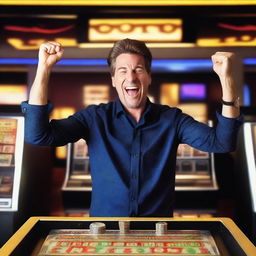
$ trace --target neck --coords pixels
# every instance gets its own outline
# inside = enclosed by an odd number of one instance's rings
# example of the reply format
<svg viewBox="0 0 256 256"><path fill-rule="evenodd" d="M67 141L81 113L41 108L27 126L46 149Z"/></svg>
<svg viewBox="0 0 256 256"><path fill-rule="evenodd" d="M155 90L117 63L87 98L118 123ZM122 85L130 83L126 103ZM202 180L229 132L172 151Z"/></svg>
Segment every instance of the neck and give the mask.
<svg viewBox="0 0 256 256"><path fill-rule="evenodd" d="M144 108L142 109L127 109L128 114L138 123L142 115Z"/></svg>
<svg viewBox="0 0 256 256"><path fill-rule="evenodd" d="M146 107L147 103L146 101L138 107L136 108L135 106L134 108L126 106L121 102L122 105L126 113L130 115L137 123L139 122L142 115Z"/></svg>

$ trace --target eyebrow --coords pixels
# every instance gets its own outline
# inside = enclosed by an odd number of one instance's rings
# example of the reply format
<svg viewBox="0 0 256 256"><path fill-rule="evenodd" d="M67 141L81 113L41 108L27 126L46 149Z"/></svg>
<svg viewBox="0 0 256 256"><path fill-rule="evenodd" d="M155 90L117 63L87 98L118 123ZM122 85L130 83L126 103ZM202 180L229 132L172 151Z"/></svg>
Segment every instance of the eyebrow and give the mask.
<svg viewBox="0 0 256 256"><path fill-rule="evenodd" d="M123 66L118 68L116 69L118 70L123 69L127 69L127 68Z"/></svg>
<svg viewBox="0 0 256 256"><path fill-rule="evenodd" d="M134 69L135 70L137 68L144 68L144 69L146 68L142 65L141 64L137 65ZM118 66L117 70L123 69L127 69L127 67L123 66L119 67Z"/></svg>

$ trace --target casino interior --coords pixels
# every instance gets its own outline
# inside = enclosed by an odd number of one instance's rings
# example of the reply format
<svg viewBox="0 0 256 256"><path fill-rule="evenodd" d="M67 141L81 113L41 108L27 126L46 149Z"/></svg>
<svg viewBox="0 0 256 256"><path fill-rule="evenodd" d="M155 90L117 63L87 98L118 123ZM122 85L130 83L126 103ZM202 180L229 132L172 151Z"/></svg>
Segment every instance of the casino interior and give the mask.
<svg viewBox="0 0 256 256"><path fill-rule="evenodd" d="M65 50L63 59L54 66L49 83L49 100L55 104L50 119L64 118L87 106L117 100L117 94L112 86L106 59L109 51L115 41L125 38L133 38L145 41L153 56L152 70L153 82L150 86L148 96L152 102L180 108L195 118L212 126L216 124L216 111L221 109L221 88L217 75L212 71L211 55L218 51L229 51L237 53L234 61L236 86L239 96L241 110L245 121L240 131L236 151L223 154L202 152L185 144L179 146L177 155L176 172L176 203L174 213L175 221L167 225L176 229L199 229L208 229L215 233L221 230L220 221L227 229L242 230L234 239L243 240L235 243L226 234L223 243L231 243L222 252L208 255L255 255L253 244L256 245L256 84L255 76L256 68L256 0L227 1L211 0L206 1L196 0L126 0L78 0L70 1L46 0L42 1L28 0L18 1L10 0L0 1L0 249L6 242L6 253L9 247L7 240L25 223L20 232L27 233L29 238L12 237L12 241L19 241L16 248L29 244L28 240L38 236L40 228L44 230L59 228L77 228L87 226L91 194L90 162L86 143L82 140L58 148L30 145L24 141L24 121L20 106L21 102L27 100L36 71L38 48L44 41L56 41L61 43ZM249 247L248 254L244 251L234 254L231 248L237 248L242 244ZM113 219L109 220L110 229L114 229L117 224ZM27 255L20 248L13 255ZM27 221L34 216L46 216L45 219L38 218ZM136 223L135 227L141 228L143 224ZM230 219L236 224L229 224ZM62 225L53 220L59 220Z"/></svg>

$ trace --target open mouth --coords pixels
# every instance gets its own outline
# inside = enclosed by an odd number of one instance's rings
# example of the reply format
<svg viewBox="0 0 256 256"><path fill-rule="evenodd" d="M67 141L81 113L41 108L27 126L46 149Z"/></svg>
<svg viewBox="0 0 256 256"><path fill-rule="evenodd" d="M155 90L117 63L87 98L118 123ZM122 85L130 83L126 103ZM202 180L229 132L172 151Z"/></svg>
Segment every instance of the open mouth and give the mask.
<svg viewBox="0 0 256 256"><path fill-rule="evenodd" d="M138 92L139 92L139 88L135 86L129 86L125 88L126 91L129 96L133 97L137 96Z"/></svg>

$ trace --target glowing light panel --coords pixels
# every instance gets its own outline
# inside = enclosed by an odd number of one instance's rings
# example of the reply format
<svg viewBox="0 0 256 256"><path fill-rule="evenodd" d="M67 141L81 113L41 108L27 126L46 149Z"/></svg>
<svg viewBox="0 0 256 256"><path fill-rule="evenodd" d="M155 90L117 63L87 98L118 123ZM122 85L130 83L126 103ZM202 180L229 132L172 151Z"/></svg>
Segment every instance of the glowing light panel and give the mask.
<svg viewBox="0 0 256 256"><path fill-rule="evenodd" d="M170 106L174 107L178 105L179 101L179 84L175 83L163 83L165 84L161 84L160 97L160 102L161 104Z"/></svg>
<svg viewBox="0 0 256 256"><path fill-rule="evenodd" d="M195 83L184 83L186 84L181 84L180 89L180 99L183 100L205 100L206 98L206 86L205 84Z"/></svg>
<svg viewBox="0 0 256 256"><path fill-rule="evenodd" d="M198 70L203 71L212 71L212 61L209 59L157 59L152 61L152 67L153 71L171 71L175 72L198 71ZM57 65L78 66L107 66L107 62L106 59L63 59L57 63ZM39 62L37 59L27 58L0 58L0 65L35 65Z"/></svg>
<svg viewBox="0 0 256 256"><path fill-rule="evenodd" d="M25 85L1 85L0 83L0 104L3 104L18 105L23 101L27 100L27 86Z"/></svg>
<svg viewBox="0 0 256 256"><path fill-rule="evenodd" d="M119 40L125 38L136 38L137 40L141 40L149 42L180 42L182 38L182 19L90 19L89 22L89 41L94 42L106 42Z"/></svg>
<svg viewBox="0 0 256 256"><path fill-rule="evenodd" d="M109 86L107 85L84 85L83 90L83 104L86 106L94 104L107 103L109 100Z"/></svg>

